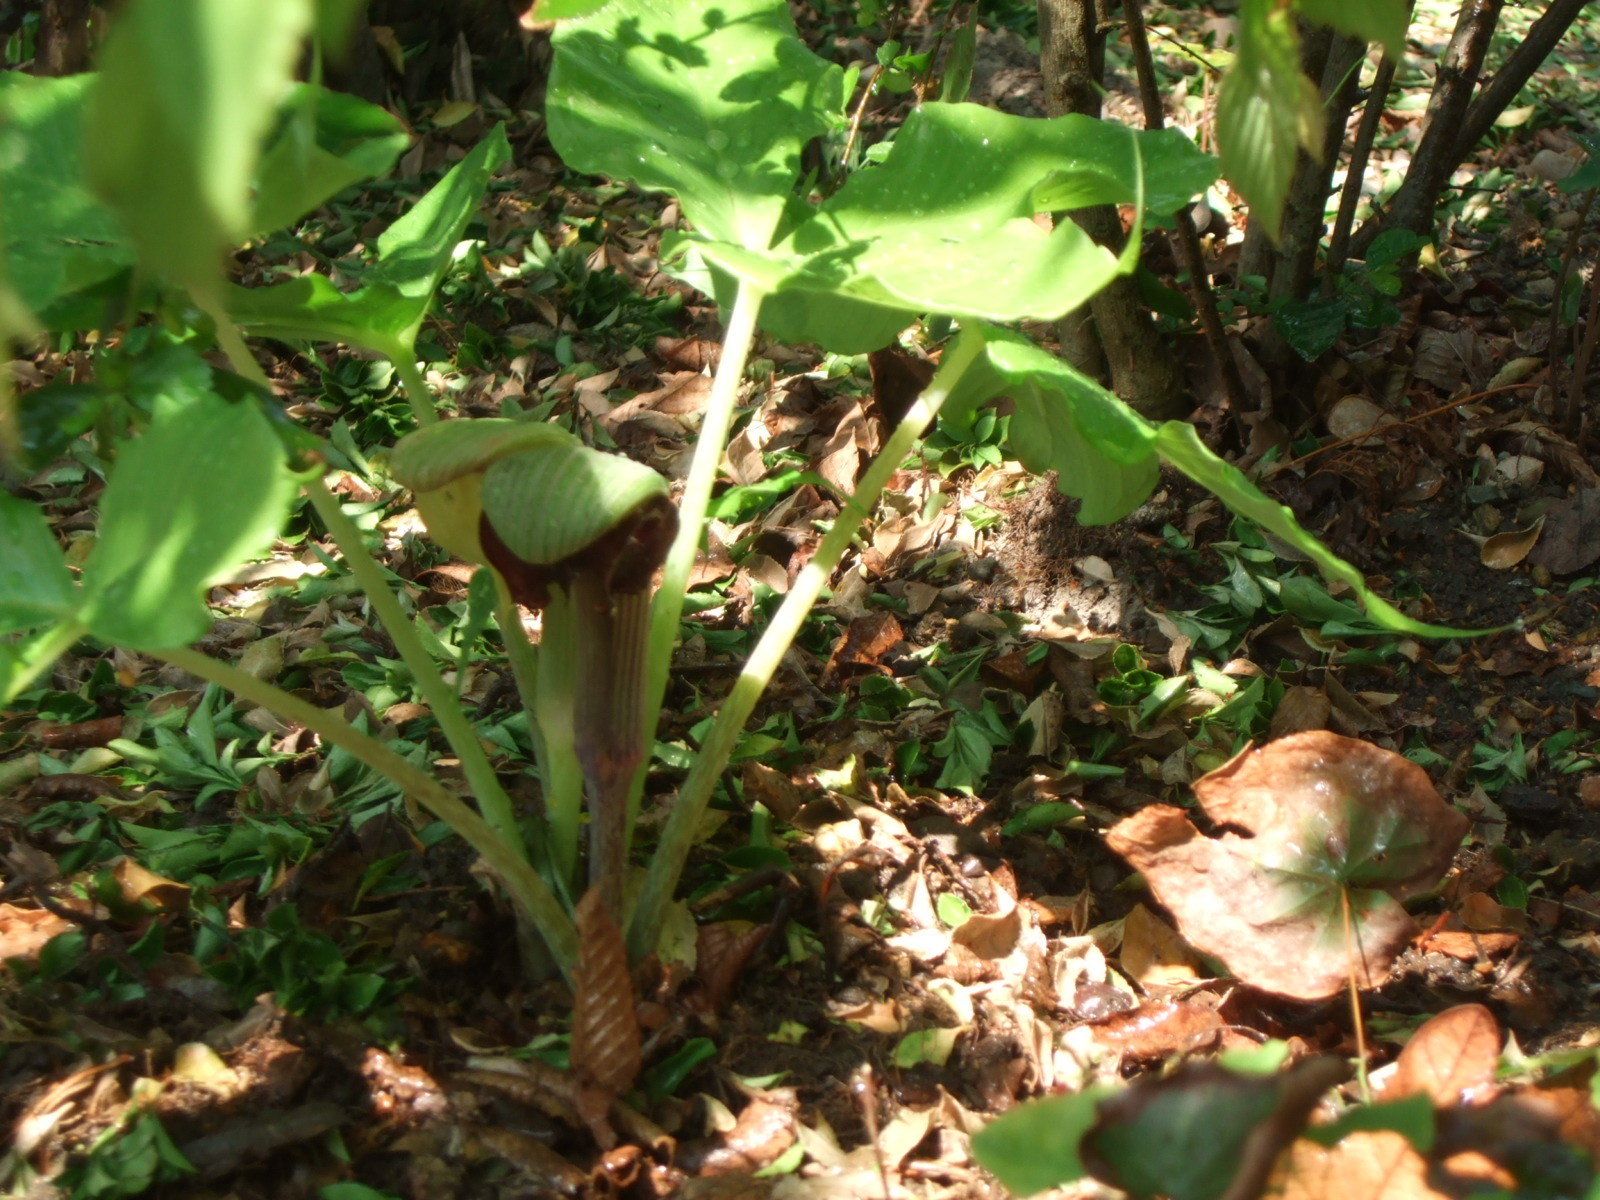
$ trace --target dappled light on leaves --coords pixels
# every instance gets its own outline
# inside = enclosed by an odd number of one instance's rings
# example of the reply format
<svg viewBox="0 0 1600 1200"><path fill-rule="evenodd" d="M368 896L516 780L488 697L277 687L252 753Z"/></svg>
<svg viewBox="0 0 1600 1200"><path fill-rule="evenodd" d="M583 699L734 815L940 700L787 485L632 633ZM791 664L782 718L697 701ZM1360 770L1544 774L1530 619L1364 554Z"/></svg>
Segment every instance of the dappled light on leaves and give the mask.
<svg viewBox="0 0 1600 1200"><path fill-rule="evenodd" d="M1107 835L1107 844L1140 871L1192 945L1222 960L1237 977L1257 987L1304 1000L1332 996L1353 973L1359 987L1377 986L1415 927L1400 902L1438 883L1467 829L1467 818L1445 805L1422 770L1392 751L1323 731L1292 735L1246 753L1196 782L1194 791L1207 818L1219 825L1246 831L1205 837L1181 808L1153 804L1119 823ZM1347 899L1352 927L1346 939L1343 913Z"/></svg>

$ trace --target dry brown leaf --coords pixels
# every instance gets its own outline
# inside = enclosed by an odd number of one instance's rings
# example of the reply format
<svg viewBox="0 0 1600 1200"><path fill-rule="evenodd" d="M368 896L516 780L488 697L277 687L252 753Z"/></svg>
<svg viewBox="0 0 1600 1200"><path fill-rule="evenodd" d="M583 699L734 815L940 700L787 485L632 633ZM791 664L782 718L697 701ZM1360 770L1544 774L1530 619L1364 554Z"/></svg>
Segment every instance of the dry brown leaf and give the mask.
<svg viewBox="0 0 1600 1200"><path fill-rule="evenodd" d="M34 957L45 944L55 937L76 927L72 922L44 909L23 909L8 903L0 904L0 960Z"/></svg>
<svg viewBox="0 0 1600 1200"><path fill-rule="evenodd" d="M1120 960L1124 972L1143 987L1190 983L1198 977L1197 958L1174 929L1141 904L1137 904L1124 919Z"/></svg>
<svg viewBox="0 0 1600 1200"><path fill-rule="evenodd" d="M1527 529L1496 534L1485 539L1480 550L1480 558L1483 565L1498 570L1510 569L1524 561L1537 543L1545 526L1542 518Z"/></svg>
<svg viewBox="0 0 1600 1200"><path fill-rule="evenodd" d="M878 660L904 638L903 630L892 613L881 611L852 621L835 642L819 684L824 689L837 685L842 679L869 672L883 672Z"/></svg>
<svg viewBox="0 0 1600 1200"><path fill-rule="evenodd" d="M1211 821L1248 832L1203 837L1180 808L1149 805L1109 830L1107 844L1141 871L1190 944L1223 960L1244 982L1288 996L1313 1000L1338 993L1352 973L1360 986L1376 986L1415 929L1399 902L1436 884L1470 825L1464 816L1443 803L1422 768L1389 751L1330 732L1299 733L1241 755L1195 783L1195 794ZM1354 937L1343 936L1346 910Z"/></svg>
<svg viewBox="0 0 1600 1200"><path fill-rule="evenodd" d="M635 1012L635 995L624 940L597 887L590 888L578 905L575 914L581 953L576 975L570 1051L571 1066L579 1084L578 1108L603 1149L616 1143L606 1110L631 1087L640 1067L641 1039Z"/></svg>
<svg viewBox="0 0 1600 1200"><path fill-rule="evenodd" d="M780 1089L752 1100L740 1113L732 1129L700 1144L681 1146L677 1165L703 1175L752 1173L768 1166L788 1149L797 1137L796 1102L792 1092Z"/></svg>
<svg viewBox="0 0 1600 1200"><path fill-rule="evenodd" d="M1493 1014L1482 1005L1465 1004L1442 1011L1417 1029L1398 1057L1396 1068L1383 1091L1385 1101L1425 1093L1440 1108L1451 1107L1470 1099L1481 1098L1493 1083L1501 1047L1501 1034Z"/></svg>
<svg viewBox="0 0 1600 1200"><path fill-rule="evenodd" d="M1387 1130L1352 1132L1332 1147L1324 1147L1305 1139L1297 1140L1278 1168L1270 1193L1280 1200L1452 1200L1428 1184L1428 1163L1402 1134Z"/></svg>
<svg viewBox="0 0 1600 1200"><path fill-rule="evenodd" d="M1212 1048L1224 1024L1221 1014L1196 998L1181 1000L1168 1000L1144 1004L1131 1011L1114 1014L1096 1026L1093 1037L1098 1044L1131 1060L1142 1061L1167 1059L1177 1054L1192 1054Z"/></svg>
<svg viewBox="0 0 1600 1200"><path fill-rule="evenodd" d="M1530 556L1530 562L1559 575L1570 574L1582 570L1600 558L1600 488L1591 487L1582 490L1552 507L1545 516L1545 533L1540 544Z"/></svg>

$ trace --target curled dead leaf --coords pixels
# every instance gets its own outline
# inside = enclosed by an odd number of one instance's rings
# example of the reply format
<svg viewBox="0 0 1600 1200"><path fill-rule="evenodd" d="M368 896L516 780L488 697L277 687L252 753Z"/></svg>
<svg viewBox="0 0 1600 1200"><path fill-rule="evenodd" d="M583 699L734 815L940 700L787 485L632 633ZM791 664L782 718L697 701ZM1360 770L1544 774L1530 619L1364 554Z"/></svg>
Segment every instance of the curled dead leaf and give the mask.
<svg viewBox="0 0 1600 1200"><path fill-rule="evenodd" d="M1465 1099L1480 1096L1492 1086L1500 1056L1501 1034L1493 1014L1481 1004L1458 1005L1434 1016L1416 1030L1398 1058L1395 1072L1382 1093L1385 1101L1425 1093L1441 1108L1455 1106Z"/></svg>
<svg viewBox="0 0 1600 1200"><path fill-rule="evenodd" d="M1537 544L1544 527L1544 518L1540 519L1527 529L1496 534L1485 539L1480 550L1481 562L1492 569L1503 570L1509 569L1521 563Z"/></svg>

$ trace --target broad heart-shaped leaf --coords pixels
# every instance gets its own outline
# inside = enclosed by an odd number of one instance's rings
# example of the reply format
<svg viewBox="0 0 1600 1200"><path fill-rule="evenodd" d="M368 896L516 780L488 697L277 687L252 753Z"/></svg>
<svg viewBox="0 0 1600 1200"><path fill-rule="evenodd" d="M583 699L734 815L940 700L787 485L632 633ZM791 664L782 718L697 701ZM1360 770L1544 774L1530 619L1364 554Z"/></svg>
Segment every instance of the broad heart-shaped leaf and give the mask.
<svg viewBox="0 0 1600 1200"><path fill-rule="evenodd" d="M1398 62L1404 55L1404 42L1409 16L1409 6L1405 0L1296 0L1295 6L1306 19L1366 40L1380 42L1388 54Z"/></svg>
<svg viewBox="0 0 1600 1200"><path fill-rule="evenodd" d="M72 582L59 547L37 505L0 491L0 570L0 634L8 634L70 617L76 606Z"/></svg>
<svg viewBox="0 0 1600 1200"><path fill-rule="evenodd" d="M676 194L685 213L704 237L750 248L768 247L798 176L802 146L841 122L846 101L843 70L815 55L798 39L786 0L616 0L592 16L560 27L553 36L554 57L545 106L549 139L570 167Z"/></svg>
<svg viewBox="0 0 1600 1200"><path fill-rule="evenodd" d="M0 231L7 278L27 307L38 313L60 297L104 280L133 263L135 255L114 215L91 194L84 181L83 129L85 98L94 76L83 75L59 79L37 78L11 71L0 73Z"/></svg>
<svg viewBox="0 0 1600 1200"><path fill-rule="evenodd" d="M1245 199L1270 236L1276 241L1299 146L1315 157L1322 154L1322 108L1317 90L1299 68L1299 42L1292 11L1269 0L1243 0L1240 12L1240 51L1221 84L1217 101L1216 128L1223 173Z"/></svg>
<svg viewBox="0 0 1600 1200"><path fill-rule="evenodd" d="M1378 986L1415 928L1399 901L1429 889L1442 877L1468 827L1467 819L1442 801L1421 768L1391 751L1321 730L1284 738L1243 754L1195 783L1195 795L1211 821L1249 833L1203 837L1180 808L1153 804L1119 823L1107 834L1107 844L1140 871L1192 945L1221 959L1244 982L1287 996L1312 1000L1337 994L1353 974L1358 987Z"/></svg>
<svg viewBox="0 0 1600 1200"><path fill-rule="evenodd" d="M364 286L352 293L340 293L326 277L311 275L263 288L225 287L224 298L229 314L242 329L254 335L296 340L330 341L361 345L395 359L410 354L434 293L450 263L454 251L494 172L510 159L510 149L502 126L497 126L409 211L379 236L377 261L364 275Z"/></svg>
<svg viewBox="0 0 1600 1200"><path fill-rule="evenodd" d="M200 288L213 285L223 251L250 233L251 191L262 141L289 86L301 44L313 24L316 5L310 0L243 3L238 0L132 0L121 9L100 57L100 73L89 98L85 143L90 181L119 216L150 271Z"/></svg>
<svg viewBox="0 0 1600 1200"><path fill-rule="evenodd" d="M82 618L96 637L138 649L164 649L186 644L204 633L210 621L200 593L212 579L267 549L282 525L298 485L288 469L282 444L261 412L250 402L233 403L213 393L188 402L163 405L142 435L122 445L101 500L100 538L86 565L83 580L85 606Z"/></svg>
<svg viewBox="0 0 1600 1200"><path fill-rule="evenodd" d="M1077 306L1134 263L1136 246L1120 258L1097 244L1074 221L1060 220L1052 231L1035 224L1034 214L1104 203L1141 203L1145 212L1166 215L1188 203L1216 177L1215 163L1178 131L1141 132L1076 114L1048 120L1018 117L973 104L924 103L908 117L883 164L861 170L815 211L802 217L773 250L710 241L695 247L702 259L770 293L761 315L764 328L789 340L816 341L839 352L877 349L917 312L996 320L1055 317ZM844 320L836 310L841 301L880 312L866 323L853 310Z"/></svg>
<svg viewBox="0 0 1600 1200"><path fill-rule="evenodd" d="M397 118L378 107L343 93L308 84L296 84L283 108L278 130L261 155L250 229L261 234L287 226L354 182L385 174L410 140Z"/></svg>

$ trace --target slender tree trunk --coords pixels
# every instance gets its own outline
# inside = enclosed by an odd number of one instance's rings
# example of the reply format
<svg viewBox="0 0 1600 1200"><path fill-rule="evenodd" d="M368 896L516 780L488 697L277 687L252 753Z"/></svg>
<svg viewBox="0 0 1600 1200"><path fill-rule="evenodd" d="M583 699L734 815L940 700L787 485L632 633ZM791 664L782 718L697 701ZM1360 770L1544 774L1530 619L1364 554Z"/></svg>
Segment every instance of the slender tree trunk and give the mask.
<svg viewBox="0 0 1600 1200"><path fill-rule="evenodd" d="M1090 299L1089 308L1113 391L1144 415L1158 420L1178 416L1182 413L1182 383L1176 361L1140 303L1133 279L1121 276ZM1047 112L1053 117L1072 112L1099 117L1104 60L1104 36L1095 0L1039 0L1041 63ZM1100 206L1073 212L1073 219L1095 240L1115 252L1121 250L1124 234L1115 207ZM1091 350L1083 344L1087 327L1080 309L1062 322L1063 351L1081 370L1096 367Z"/></svg>
<svg viewBox="0 0 1600 1200"><path fill-rule="evenodd" d="M1512 52L1505 63L1471 103L1462 122L1450 155L1456 165L1465 162L1499 117L1563 38L1590 0L1552 0L1548 8L1534 23L1527 36Z"/></svg>
<svg viewBox="0 0 1600 1200"><path fill-rule="evenodd" d="M1330 36L1324 57L1321 88L1326 116L1320 161L1301 152L1287 202L1287 219L1269 290L1271 298L1303 299L1311 293L1322 238L1326 228L1326 208L1357 88L1358 65L1366 49L1366 41L1346 35Z"/></svg>
<svg viewBox="0 0 1600 1200"><path fill-rule="evenodd" d="M36 51L32 73L39 76L60 77L86 71L89 65L89 34L90 0L44 0L39 19Z"/></svg>
<svg viewBox="0 0 1600 1200"><path fill-rule="evenodd" d="M1249 403L1228 338L1223 328L1191 208L1186 208L1175 214L1175 241L1180 261L1189 278L1189 295L1228 400L1235 413L1254 406ZM1146 129L1153 130L1166 128L1163 103L1155 74L1141 0L1122 0L1130 47L1133 53Z"/></svg>
<svg viewBox="0 0 1600 1200"><path fill-rule="evenodd" d="M1350 239L1356 213L1361 197L1366 168L1379 124L1385 110L1396 67L1395 61L1386 52L1378 66L1351 149L1347 174L1331 238L1327 260L1326 290L1331 294L1332 279L1342 270L1348 258Z"/></svg>
<svg viewBox="0 0 1600 1200"><path fill-rule="evenodd" d="M1423 133L1403 183L1381 219L1368 221L1352 240L1352 254L1362 257L1379 232L1401 228L1422 235L1431 229L1440 195L1461 158L1456 156L1456 145L1478 81L1487 48L1498 22L1504 0L1466 0L1439 70L1424 121Z"/></svg>

